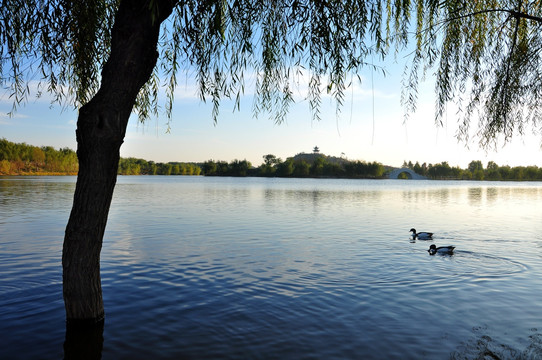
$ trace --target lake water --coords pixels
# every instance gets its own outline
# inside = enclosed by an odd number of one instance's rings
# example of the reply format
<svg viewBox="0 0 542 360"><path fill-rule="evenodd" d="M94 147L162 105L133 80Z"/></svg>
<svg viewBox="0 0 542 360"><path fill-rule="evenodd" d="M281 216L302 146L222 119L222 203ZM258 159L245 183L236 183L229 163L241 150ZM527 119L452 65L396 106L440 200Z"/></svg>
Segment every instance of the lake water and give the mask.
<svg viewBox="0 0 542 360"><path fill-rule="evenodd" d="M378 180L232 178L140 176L119 178L102 249L102 277L106 317L101 355L105 359L542 359L542 183L521 183ZM75 177L0 177L0 359L61 359L64 355L65 327L61 280L61 253L64 230L71 207ZM428 255L429 244L457 246L454 256ZM411 240L409 228L435 232L434 241Z"/></svg>

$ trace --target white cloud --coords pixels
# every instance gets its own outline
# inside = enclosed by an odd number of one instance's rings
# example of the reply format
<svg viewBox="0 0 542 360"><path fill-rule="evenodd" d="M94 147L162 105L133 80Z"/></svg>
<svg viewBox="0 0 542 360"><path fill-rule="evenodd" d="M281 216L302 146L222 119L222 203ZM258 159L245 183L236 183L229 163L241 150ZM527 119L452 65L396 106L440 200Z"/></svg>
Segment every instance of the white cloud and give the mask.
<svg viewBox="0 0 542 360"><path fill-rule="evenodd" d="M3 125L9 125L13 123L12 119L26 119L30 117L28 115L17 112L13 113L11 116L6 112L0 112L0 124Z"/></svg>

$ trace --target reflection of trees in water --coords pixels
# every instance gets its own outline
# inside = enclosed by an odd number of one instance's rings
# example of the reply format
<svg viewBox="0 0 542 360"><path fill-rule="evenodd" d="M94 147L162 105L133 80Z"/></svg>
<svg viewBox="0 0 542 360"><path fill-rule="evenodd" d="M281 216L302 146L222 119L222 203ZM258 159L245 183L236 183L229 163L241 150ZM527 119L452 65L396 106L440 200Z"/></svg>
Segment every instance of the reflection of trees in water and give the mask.
<svg viewBox="0 0 542 360"><path fill-rule="evenodd" d="M469 188L468 191L468 199L470 204L473 205L477 205L481 203L482 197L482 188L480 187L476 187L474 188Z"/></svg>
<svg viewBox="0 0 542 360"><path fill-rule="evenodd" d="M33 178L19 177L17 178L5 178L0 180L0 205L5 213L4 216L20 214L22 208L26 209L30 206L36 209L58 209L70 204L73 198L73 191L75 183L70 181L62 182L53 182L47 181L47 178L39 179Z"/></svg>
<svg viewBox="0 0 542 360"><path fill-rule="evenodd" d="M407 190L402 192L402 197L403 201L406 201L411 204L430 202L437 203L443 205L448 204L452 196L455 197L460 194L458 190L447 188L438 188L434 189Z"/></svg>
<svg viewBox="0 0 542 360"><path fill-rule="evenodd" d="M486 200L490 203L494 202L498 197L499 195L499 189L495 187L491 187L486 189Z"/></svg>
<svg viewBox="0 0 542 360"><path fill-rule="evenodd" d="M542 193L540 187L515 187L503 186L501 187L498 186L494 187L483 187L469 188L469 202L472 204L477 205L482 203L485 198L486 203L493 203L498 200L508 200L513 199L517 200L522 199L531 199L540 197Z"/></svg>
<svg viewBox="0 0 542 360"><path fill-rule="evenodd" d="M319 189L297 189L293 190L281 189L266 189L264 192L265 204L266 208L273 209L276 205L279 208L289 207L292 212L302 212L312 208L314 214L326 213L331 216L335 213L350 209L363 209L377 203L381 202L385 192L377 190L354 190L350 189L342 191Z"/></svg>
<svg viewBox="0 0 542 360"><path fill-rule="evenodd" d="M401 191L402 200L407 202L412 205L430 202L445 205L451 202L467 198L469 205L478 206L487 203L493 203L498 200L517 199L528 199L539 198L542 194L542 188L534 186L519 187L506 186L496 186L488 187L480 186L465 188L467 187L458 187L434 188L412 189Z"/></svg>
<svg viewBox="0 0 542 360"><path fill-rule="evenodd" d="M337 191L315 190L288 190L283 192L284 198L288 200L294 200L302 202L310 201L315 206L324 204L327 202L334 202L338 201L341 203L345 204L353 202L372 202L376 199L379 199L382 195L382 191Z"/></svg>

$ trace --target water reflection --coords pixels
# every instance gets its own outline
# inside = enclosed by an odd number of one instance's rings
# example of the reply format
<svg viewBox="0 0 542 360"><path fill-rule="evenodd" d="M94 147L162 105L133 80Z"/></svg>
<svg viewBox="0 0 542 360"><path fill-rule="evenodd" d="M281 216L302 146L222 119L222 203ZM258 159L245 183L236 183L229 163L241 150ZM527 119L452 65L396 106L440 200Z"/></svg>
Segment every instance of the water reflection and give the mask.
<svg viewBox="0 0 542 360"><path fill-rule="evenodd" d="M102 354L104 338L103 336L104 328L104 320L97 323L75 324L67 324L64 345L64 359L69 360L98 360L102 358Z"/></svg>
<svg viewBox="0 0 542 360"><path fill-rule="evenodd" d="M486 198L488 203L493 203L498 200L499 196L499 189L495 187L490 187L486 189Z"/></svg>
<svg viewBox="0 0 542 360"><path fill-rule="evenodd" d="M542 213L540 206L542 184L462 182L416 182L268 179L250 179L167 177L121 177L116 190L102 252L102 277L107 317L104 329L88 334L75 333L64 327L61 291L60 254L63 231L71 203L71 184L54 184L54 179L37 179L36 197L23 181L0 187L0 204L13 208L0 213L0 332L11 347L0 349L0 358L60 358L64 348L66 358L138 358L343 358L443 358L476 355L505 356L509 353L497 343L523 354L539 355L539 327L542 308L538 297L542 288ZM428 257L426 249L432 244L457 246L455 256ZM435 240L409 242L409 228L435 232ZM473 334L473 328L479 326L482 318L487 327Z"/></svg>
<svg viewBox="0 0 542 360"><path fill-rule="evenodd" d="M471 205L478 205L481 203L482 199L482 188L480 187L472 187L468 189L468 198Z"/></svg>
<svg viewBox="0 0 542 360"><path fill-rule="evenodd" d="M0 205L3 211L2 218L18 216L22 211L37 210L57 209L73 198L74 183L75 177L65 177L65 181L55 182L49 181L48 178L36 177L0 177Z"/></svg>
<svg viewBox="0 0 542 360"><path fill-rule="evenodd" d="M413 205L416 205L420 203L431 202L435 204L444 205L448 204L449 200L452 195L457 196L459 195L456 190L454 195L453 190L446 188L438 188L436 189L426 189L406 190L402 192L402 197L404 201L408 202Z"/></svg>

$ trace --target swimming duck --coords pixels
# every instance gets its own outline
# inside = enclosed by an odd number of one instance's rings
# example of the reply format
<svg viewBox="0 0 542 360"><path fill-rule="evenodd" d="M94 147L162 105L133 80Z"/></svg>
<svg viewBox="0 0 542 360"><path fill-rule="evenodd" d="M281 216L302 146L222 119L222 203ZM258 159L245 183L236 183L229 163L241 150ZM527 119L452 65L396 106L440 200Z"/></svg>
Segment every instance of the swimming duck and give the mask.
<svg viewBox="0 0 542 360"><path fill-rule="evenodd" d="M455 250L455 246L448 246L436 247L436 245L432 244L428 250L427 250L431 256L437 253L442 254L453 254L454 248Z"/></svg>
<svg viewBox="0 0 542 360"><path fill-rule="evenodd" d="M429 232L421 232L417 233L416 230L417 229L411 228L410 231L412 234L413 239L425 240L429 240L432 239L433 233Z"/></svg>

